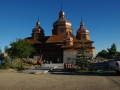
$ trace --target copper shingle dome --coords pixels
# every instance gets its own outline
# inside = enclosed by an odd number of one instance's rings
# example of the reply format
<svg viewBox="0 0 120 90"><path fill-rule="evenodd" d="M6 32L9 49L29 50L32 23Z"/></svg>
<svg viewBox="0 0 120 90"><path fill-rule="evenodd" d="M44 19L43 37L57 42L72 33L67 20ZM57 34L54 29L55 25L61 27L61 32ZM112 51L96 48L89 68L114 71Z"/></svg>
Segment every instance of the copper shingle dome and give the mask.
<svg viewBox="0 0 120 90"><path fill-rule="evenodd" d="M66 26L71 27L71 23L67 20L65 18L65 14L63 10L61 8L61 11L59 13L59 19L55 22L53 23L53 27L60 26Z"/></svg>
<svg viewBox="0 0 120 90"><path fill-rule="evenodd" d="M84 24L81 20L80 27L77 31L77 34L86 33L90 32L84 27Z"/></svg>
<svg viewBox="0 0 120 90"><path fill-rule="evenodd" d="M40 27L40 22L38 21L36 22L36 26L32 31L32 32L37 33L39 33L44 32L43 28Z"/></svg>

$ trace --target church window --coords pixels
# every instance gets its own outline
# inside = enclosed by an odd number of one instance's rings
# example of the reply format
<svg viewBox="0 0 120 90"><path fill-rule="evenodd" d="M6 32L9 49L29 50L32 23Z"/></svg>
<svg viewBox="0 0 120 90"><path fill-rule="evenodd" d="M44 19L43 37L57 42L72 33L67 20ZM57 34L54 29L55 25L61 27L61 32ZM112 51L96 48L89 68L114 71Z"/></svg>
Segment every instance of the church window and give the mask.
<svg viewBox="0 0 120 90"><path fill-rule="evenodd" d="M85 36L82 36L83 39L85 39Z"/></svg>
<svg viewBox="0 0 120 90"><path fill-rule="evenodd" d="M65 31L62 29L59 31L62 33Z"/></svg>
<svg viewBox="0 0 120 90"><path fill-rule="evenodd" d="M37 40L38 39L38 35L36 35Z"/></svg>

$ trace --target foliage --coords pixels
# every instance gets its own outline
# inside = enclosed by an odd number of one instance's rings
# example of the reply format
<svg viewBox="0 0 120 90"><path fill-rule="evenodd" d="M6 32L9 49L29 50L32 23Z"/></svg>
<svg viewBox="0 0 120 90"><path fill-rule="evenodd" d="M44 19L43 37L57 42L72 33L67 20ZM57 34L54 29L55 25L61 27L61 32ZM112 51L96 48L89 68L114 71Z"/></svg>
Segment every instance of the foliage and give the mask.
<svg viewBox="0 0 120 90"><path fill-rule="evenodd" d="M107 50L103 50L99 52L98 51L97 57L107 58L108 59L112 59L116 57L116 56L120 56L120 52L118 50L117 52L117 47L115 43L113 43L110 48L107 48Z"/></svg>
<svg viewBox="0 0 120 90"><path fill-rule="evenodd" d="M30 55L34 50L32 45L33 44L25 40L20 39L16 39L16 41L11 43L10 46L11 44L11 48L9 50L9 54L13 56L14 54L15 57L22 58L28 58Z"/></svg>
<svg viewBox="0 0 120 90"><path fill-rule="evenodd" d="M82 48L81 46L78 50L77 56L76 54L76 58L75 61L76 59L76 64L77 68L80 67L82 68L80 69L82 69L87 66L88 66L89 62L88 64L88 59L86 55L85 54L85 50L88 49L84 46L84 42L82 40Z"/></svg>
<svg viewBox="0 0 120 90"><path fill-rule="evenodd" d="M2 60L2 51L0 47L0 60Z"/></svg>
<svg viewBox="0 0 120 90"><path fill-rule="evenodd" d="M1 67L2 69L6 69L10 68L11 64L11 60L9 56L5 56L7 57L4 57L4 61L3 59Z"/></svg>
<svg viewBox="0 0 120 90"><path fill-rule="evenodd" d="M10 46L12 47L8 49L10 50L7 51L9 51L9 55L13 58L20 58L22 60L22 58L28 58L32 52L34 52L33 44L29 42L26 40L20 39L16 39L16 41L11 43ZM21 63L21 68L22 66L22 62Z"/></svg>
<svg viewBox="0 0 120 90"><path fill-rule="evenodd" d="M97 57L107 58L107 56L108 52L105 50L100 51L97 55Z"/></svg>
<svg viewBox="0 0 120 90"><path fill-rule="evenodd" d="M5 46L4 49L5 52L8 52L9 49L8 46Z"/></svg>
<svg viewBox="0 0 120 90"><path fill-rule="evenodd" d="M116 56L120 56L120 52L118 50L115 54Z"/></svg>
<svg viewBox="0 0 120 90"><path fill-rule="evenodd" d="M117 51L117 47L115 43L114 42L111 46L111 48L107 48L108 52L108 58L114 58L115 55Z"/></svg>
<svg viewBox="0 0 120 90"><path fill-rule="evenodd" d="M0 57L2 55L2 51L0 47Z"/></svg>

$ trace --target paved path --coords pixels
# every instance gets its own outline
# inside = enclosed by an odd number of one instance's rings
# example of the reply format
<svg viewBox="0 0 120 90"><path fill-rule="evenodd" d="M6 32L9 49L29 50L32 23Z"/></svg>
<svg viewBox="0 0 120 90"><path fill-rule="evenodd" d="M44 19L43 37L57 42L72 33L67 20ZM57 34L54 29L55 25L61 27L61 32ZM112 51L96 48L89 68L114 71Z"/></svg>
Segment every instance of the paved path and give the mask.
<svg viewBox="0 0 120 90"><path fill-rule="evenodd" d="M62 64L46 64L40 67L35 68L27 70L20 71L23 73L35 74L46 73L49 71L54 69L58 67L62 67L64 65Z"/></svg>
<svg viewBox="0 0 120 90"><path fill-rule="evenodd" d="M63 64L45 64L47 65L40 67L42 68L31 69L32 73L34 71L39 71L39 72L43 70L43 71L52 69L56 66L58 67L52 71L57 72L59 72L56 74L49 74L49 73L37 75L29 74L20 73L12 71L10 72L6 71L2 72L1 70L0 75L0 90L120 90L120 75L119 77L116 73L108 75L92 74L86 74L82 73L78 74L72 74L68 73L68 74L63 73L63 74L60 73L63 69ZM27 72L27 70L24 70L24 72Z"/></svg>
<svg viewBox="0 0 120 90"><path fill-rule="evenodd" d="M0 72L0 90L120 90L120 77L118 76L110 75L112 76L106 76L90 75L74 75L54 74L49 74L49 73L37 75L29 74L20 73L16 72Z"/></svg>

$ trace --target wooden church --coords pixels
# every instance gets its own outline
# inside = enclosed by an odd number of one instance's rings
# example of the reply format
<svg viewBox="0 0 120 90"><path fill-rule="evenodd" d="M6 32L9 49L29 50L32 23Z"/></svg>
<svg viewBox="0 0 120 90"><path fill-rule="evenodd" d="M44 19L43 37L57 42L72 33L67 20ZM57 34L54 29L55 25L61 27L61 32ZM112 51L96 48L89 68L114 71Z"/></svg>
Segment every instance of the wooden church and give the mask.
<svg viewBox="0 0 120 90"><path fill-rule="evenodd" d="M86 54L90 57L94 57L95 55L95 47L94 47L91 45L95 42L93 41L91 41L90 38L89 32L84 26L84 22L83 24L82 20L81 20L79 29L76 32L76 36L73 35L73 30L71 26L72 24L65 18L65 14L63 10L61 9L59 13L59 17L58 20L53 23L52 35L50 36L45 36L44 31L44 30L40 25L39 19L36 23L36 24L35 28L32 31L31 37L25 38L27 40L33 43L34 43L35 52L31 54L34 59L39 59L40 55L43 55L43 60L50 62L51 60L54 63L67 63L69 59L72 62L74 62L76 55L77 52L80 47L81 47L82 43L81 41L84 41L84 46L88 47L87 48L85 51Z"/></svg>

